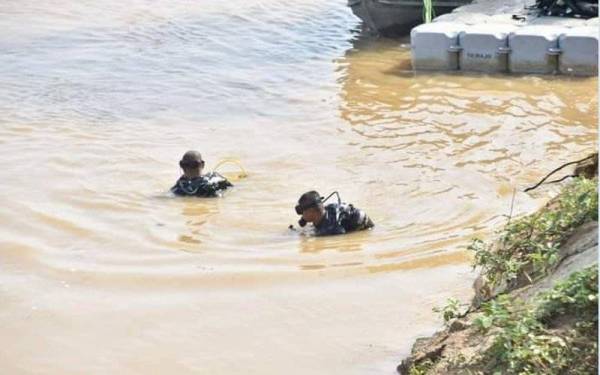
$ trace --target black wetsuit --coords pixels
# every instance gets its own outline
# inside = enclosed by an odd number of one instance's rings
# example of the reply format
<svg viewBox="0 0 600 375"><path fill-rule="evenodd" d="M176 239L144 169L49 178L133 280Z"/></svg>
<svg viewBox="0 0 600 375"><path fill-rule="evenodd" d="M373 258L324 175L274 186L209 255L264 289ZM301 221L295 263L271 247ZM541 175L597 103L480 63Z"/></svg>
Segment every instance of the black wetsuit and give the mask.
<svg viewBox="0 0 600 375"><path fill-rule="evenodd" d="M325 215L319 224L314 226L316 235L331 235L342 234L354 231L372 228L374 225L373 221L368 217L364 211L356 208L351 204L341 204L333 203L325 206Z"/></svg>
<svg viewBox="0 0 600 375"><path fill-rule="evenodd" d="M229 181L218 173L213 172L198 177L190 178L183 176L180 177L176 183L171 189L172 193L179 196L215 197L220 195L222 191L233 186Z"/></svg>

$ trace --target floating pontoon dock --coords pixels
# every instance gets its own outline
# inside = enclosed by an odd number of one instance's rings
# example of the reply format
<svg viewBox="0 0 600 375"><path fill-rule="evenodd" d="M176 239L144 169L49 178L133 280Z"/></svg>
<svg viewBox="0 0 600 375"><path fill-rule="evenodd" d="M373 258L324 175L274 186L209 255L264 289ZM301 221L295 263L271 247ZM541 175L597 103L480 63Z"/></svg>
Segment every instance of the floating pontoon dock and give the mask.
<svg viewBox="0 0 600 375"><path fill-rule="evenodd" d="M413 66L415 70L456 70L492 73L496 72L581 75L586 76L598 74L598 18L584 19L556 17L541 17L534 11L526 9L527 3L521 1L484 0L457 8L454 12L435 18L433 22L415 27L411 32L411 42Z"/></svg>

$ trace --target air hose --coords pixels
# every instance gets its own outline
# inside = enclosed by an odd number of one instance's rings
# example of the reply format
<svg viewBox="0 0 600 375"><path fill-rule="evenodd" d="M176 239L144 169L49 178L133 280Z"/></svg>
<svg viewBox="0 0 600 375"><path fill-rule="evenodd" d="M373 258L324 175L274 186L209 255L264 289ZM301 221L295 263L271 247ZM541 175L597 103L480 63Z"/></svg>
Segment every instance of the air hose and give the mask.
<svg viewBox="0 0 600 375"><path fill-rule="evenodd" d="M241 172L237 177L241 179L242 178L246 178L248 175L246 171L239 160L238 159L230 158L226 158L219 160L219 161L215 166L213 169L213 172L217 172L217 169L221 166L227 164L233 164L239 167Z"/></svg>

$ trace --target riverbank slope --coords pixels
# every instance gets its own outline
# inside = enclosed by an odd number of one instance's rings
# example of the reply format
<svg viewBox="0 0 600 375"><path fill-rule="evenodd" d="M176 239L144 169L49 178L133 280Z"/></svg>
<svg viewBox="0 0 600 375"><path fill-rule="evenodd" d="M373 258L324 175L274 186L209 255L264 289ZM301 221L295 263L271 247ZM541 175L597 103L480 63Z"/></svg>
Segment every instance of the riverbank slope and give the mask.
<svg viewBox="0 0 600 375"><path fill-rule="evenodd" d="M476 239L470 247L475 253L475 266L479 268L481 274L474 284L475 294L468 308L452 298L441 311L445 321L445 328L431 337L418 339L413 347L411 355L397 367L400 374L476 374L509 373L584 374L597 372L597 264L598 229L597 177L588 175L576 178L564 187L559 195L534 214L507 223L495 242L488 244Z"/></svg>

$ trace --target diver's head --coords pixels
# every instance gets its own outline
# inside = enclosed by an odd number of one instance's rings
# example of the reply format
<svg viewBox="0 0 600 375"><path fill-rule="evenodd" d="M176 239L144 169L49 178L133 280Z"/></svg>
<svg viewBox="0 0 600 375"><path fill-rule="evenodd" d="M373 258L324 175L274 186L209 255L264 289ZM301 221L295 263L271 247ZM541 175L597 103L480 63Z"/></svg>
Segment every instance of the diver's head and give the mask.
<svg viewBox="0 0 600 375"><path fill-rule="evenodd" d="M325 212L321 197L319 193L315 191L310 191L303 194L298 201L298 203L295 208L297 214L302 216L301 221L312 223L319 223L323 217Z"/></svg>
<svg viewBox="0 0 600 375"><path fill-rule="evenodd" d="M201 175L203 169L205 164L200 153L196 151L190 150L185 153L179 163L180 166L184 172L184 176L192 178L193 177L197 177Z"/></svg>

